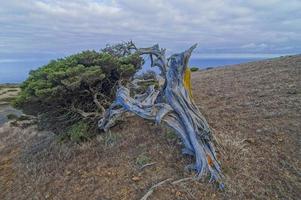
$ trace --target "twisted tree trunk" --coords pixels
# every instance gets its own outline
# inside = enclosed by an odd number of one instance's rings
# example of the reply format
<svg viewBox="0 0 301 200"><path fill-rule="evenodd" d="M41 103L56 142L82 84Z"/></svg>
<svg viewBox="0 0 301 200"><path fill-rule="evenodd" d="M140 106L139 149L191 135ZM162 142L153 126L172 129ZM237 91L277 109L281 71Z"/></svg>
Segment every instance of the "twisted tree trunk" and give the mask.
<svg viewBox="0 0 301 200"><path fill-rule="evenodd" d="M188 154L195 157L196 162L188 166L188 168L196 170L197 174L196 178L201 178L201 176L209 172L211 176L210 181L218 181L220 188L223 188L222 175L219 163L217 159L214 147L212 143L212 133L206 121L193 101L192 96L190 82L190 71L187 65L192 52L197 45L194 45L183 53L175 54L166 59L165 54L165 49L160 49L158 45L148 48L135 49L140 55L147 54L151 56L151 66L158 66L161 70L161 74L165 81L159 85L159 89L157 91L154 86L149 86L148 90L143 95L130 96L130 90L124 86L120 86L117 92L115 101L106 112L104 116L99 122L99 127L106 131L114 124L116 119L125 112L131 112L143 118L154 121L158 124L162 121L175 130L177 134L181 139L184 145L183 154Z"/></svg>

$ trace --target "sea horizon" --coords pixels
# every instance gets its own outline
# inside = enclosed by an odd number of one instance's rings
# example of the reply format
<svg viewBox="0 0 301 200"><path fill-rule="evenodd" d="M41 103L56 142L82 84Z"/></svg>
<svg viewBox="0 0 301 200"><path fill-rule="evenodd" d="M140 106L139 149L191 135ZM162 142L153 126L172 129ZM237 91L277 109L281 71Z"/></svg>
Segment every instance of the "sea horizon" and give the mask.
<svg viewBox="0 0 301 200"><path fill-rule="evenodd" d="M4 84L8 83L10 84L14 83L18 84L26 80L31 70L35 70L44 65L48 64L52 59L27 59L20 60L0 59L0 84ZM242 57L229 57L225 56L217 57L210 57L210 56L202 58L203 57L192 57L189 62L189 67L196 67L200 69L213 68L222 67L230 65L241 64L256 61L279 57L284 55L280 55L265 55ZM143 67L142 72L151 69L149 67Z"/></svg>

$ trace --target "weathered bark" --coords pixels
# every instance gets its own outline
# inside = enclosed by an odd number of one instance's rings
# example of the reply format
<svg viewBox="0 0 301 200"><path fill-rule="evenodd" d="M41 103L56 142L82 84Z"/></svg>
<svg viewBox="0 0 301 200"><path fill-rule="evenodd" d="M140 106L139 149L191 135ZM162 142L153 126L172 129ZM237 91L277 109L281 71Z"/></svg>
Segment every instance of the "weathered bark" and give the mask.
<svg viewBox="0 0 301 200"><path fill-rule="evenodd" d="M188 61L192 52L196 45L184 52L179 54L175 54L166 59L164 49L159 49L158 44L150 48L137 49L137 53L150 55L151 59L151 66L157 66L161 69L164 80L164 84L160 84L160 88L157 91L154 86L149 86L148 90L144 94L131 97L129 89L125 87L120 86L117 92L115 101L106 112L104 118L100 120L99 127L106 131L112 126L117 118L125 112L131 112L143 118L154 121L158 124L163 122L175 130L177 134L181 139L184 146L183 153L191 155L195 157L196 163L189 166L188 167L197 171L197 178L201 178L201 176L209 172L211 176L210 181L217 181L220 187L223 188L222 175L220 167L212 141L212 133L207 122L193 101L190 86L190 76L185 76L185 73L190 72L188 66ZM133 81L136 86L138 81Z"/></svg>

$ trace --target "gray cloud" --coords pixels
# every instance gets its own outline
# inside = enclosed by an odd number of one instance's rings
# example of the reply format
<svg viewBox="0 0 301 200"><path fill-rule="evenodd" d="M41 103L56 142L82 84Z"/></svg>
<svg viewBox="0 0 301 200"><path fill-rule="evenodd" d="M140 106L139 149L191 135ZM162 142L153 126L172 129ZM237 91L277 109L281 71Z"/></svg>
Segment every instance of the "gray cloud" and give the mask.
<svg viewBox="0 0 301 200"><path fill-rule="evenodd" d="M301 53L301 2L297 0L284 1L280 0L254 0L250 1L238 0L214 0L210 1L192 0L175 0L171 1L159 0L114 0L110 1L90 0L61 0L26 0L22 1L12 0L0 3L0 54L7 55L16 53L29 55L46 54L64 55L86 49L99 49L107 43L114 43L131 39L135 41L141 46L147 46L158 42L172 53L183 49L194 43L199 43L198 53L205 53Z"/></svg>

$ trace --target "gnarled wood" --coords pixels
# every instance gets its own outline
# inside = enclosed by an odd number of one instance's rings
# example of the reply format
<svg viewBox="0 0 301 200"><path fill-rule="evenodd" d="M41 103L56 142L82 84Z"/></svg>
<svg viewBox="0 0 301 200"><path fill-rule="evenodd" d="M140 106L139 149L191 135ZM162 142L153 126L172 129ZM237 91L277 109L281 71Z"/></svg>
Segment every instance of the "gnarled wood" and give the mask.
<svg viewBox="0 0 301 200"><path fill-rule="evenodd" d="M137 49L137 52L142 55L147 53L151 58L151 66L157 66L161 69L164 80L164 84L160 84L160 88L156 90L154 86L150 86L144 94L131 97L129 89L121 85L117 91L115 101L106 112L104 118L100 120L99 127L104 130L108 130L114 123L117 118L125 112L131 112L143 118L154 121L158 124L162 122L174 129L183 142L184 147L182 153L191 155L195 157L196 162L188 167L197 171L197 178L201 178L201 176L209 172L211 176L210 181L217 181L222 189L223 186L221 169L216 156L214 147L212 143L212 133L207 122L193 101L190 86L190 80L188 62L192 52L197 45L194 45L183 53L174 54L168 58L165 57L165 49L160 49L158 45L152 46L154 47ZM137 86L138 81L135 79L133 85Z"/></svg>

